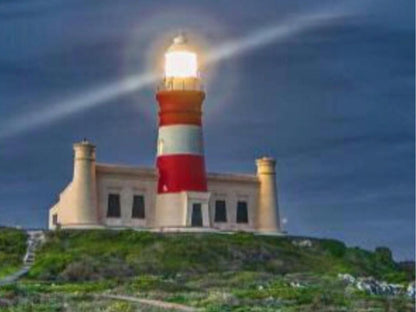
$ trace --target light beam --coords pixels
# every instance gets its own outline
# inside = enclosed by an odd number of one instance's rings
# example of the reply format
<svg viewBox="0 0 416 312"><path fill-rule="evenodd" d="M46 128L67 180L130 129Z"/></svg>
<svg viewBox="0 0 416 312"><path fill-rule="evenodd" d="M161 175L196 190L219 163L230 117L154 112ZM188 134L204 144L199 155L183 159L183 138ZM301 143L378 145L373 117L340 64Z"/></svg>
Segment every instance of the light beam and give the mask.
<svg viewBox="0 0 416 312"><path fill-rule="evenodd" d="M58 120L96 106L126 94L137 91L148 86L153 85L159 78L159 74L148 72L142 74L131 76L121 81L106 85L92 90L68 100L62 102L58 105L51 105L46 108L21 115L4 122L0 127L0 139L8 138L29 130L52 123ZM313 14L293 16L287 21L282 22L277 25L262 28L238 40L232 40L216 46L216 48L208 52L206 58L206 63L211 63L216 62L242 54L251 50L260 48L271 43L276 43L296 34L319 26L332 21L336 18L341 17L341 15L332 13L333 14Z"/></svg>

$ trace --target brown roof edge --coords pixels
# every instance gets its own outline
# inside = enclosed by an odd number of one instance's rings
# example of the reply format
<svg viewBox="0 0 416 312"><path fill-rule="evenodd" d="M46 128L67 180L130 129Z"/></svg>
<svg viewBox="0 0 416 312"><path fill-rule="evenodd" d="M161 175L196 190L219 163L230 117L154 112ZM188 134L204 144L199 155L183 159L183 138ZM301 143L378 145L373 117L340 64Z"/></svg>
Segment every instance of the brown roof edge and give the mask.
<svg viewBox="0 0 416 312"><path fill-rule="evenodd" d="M113 164L97 163L96 166L97 173L107 173L137 175L150 175L155 177L157 176L157 172L155 168L145 167L138 167L125 165ZM228 182L235 181L244 182L259 183L258 177L254 174L227 173L207 173L207 180L222 182L220 181Z"/></svg>

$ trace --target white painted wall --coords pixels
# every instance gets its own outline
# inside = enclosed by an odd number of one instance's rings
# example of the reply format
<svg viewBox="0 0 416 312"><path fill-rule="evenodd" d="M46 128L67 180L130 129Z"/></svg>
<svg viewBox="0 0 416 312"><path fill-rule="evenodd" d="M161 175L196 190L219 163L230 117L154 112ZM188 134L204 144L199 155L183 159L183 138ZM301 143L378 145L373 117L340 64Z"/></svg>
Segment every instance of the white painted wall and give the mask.
<svg viewBox="0 0 416 312"><path fill-rule="evenodd" d="M212 174L208 179L208 189L211 193L210 204L210 209L211 223L213 227L223 230L243 230L241 231L254 230L255 224L256 224L258 196L260 184L255 176L249 178L245 177L221 175L217 175L213 178ZM215 200L225 200L226 204L226 208L227 222L215 222ZM236 223L237 211L237 205L238 201L246 201L248 206L248 223Z"/></svg>
<svg viewBox="0 0 416 312"><path fill-rule="evenodd" d="M99 222L104 225L109 226L144 227L149 227L153 226L154 220L154 211L156 192L156 178L155 171L151 169L133 168L120 166L102 165L97 165L97 180L98 200ZM120 200L121 218L107 218L108 200L108 196L112 193L120 195ZM140 219L132 218L132 211L134 195L143 195L145 203L145 219Z"/></svg>
<svg viewBox="0 0 416 312"><path fill-rule="evenodd" d="M155 210L157 194L157 174L154 168L140 168L114 165L96 164L97 216L97 225L113 227L123 227L146 228L164 226L175 226L179 225L186 226L190 224L190 210L194 201L202 202L203 226L211 226L218 229L234 231L238 230L249 231L262 230L257 226L262 225L264 229L271 230L272 224L266 224L265 215L278 217L278 211L273 214L272 209L278 209L275 202L277 194L273 191L275 187L274 175L268 175L262 178L256 175L208 174L208 192L204 193L192 192L186 192L175 194L176 198L172 198L171 194L167 194L165 200L169 202L169 206L178 208L166 210L159 216L155 216ZM52 214L58 213L58 222L64 227L70 226L73 207L73 189L70 184L61 194L58 203L50 209L49 226L53 230ZM120 194L121 218L107 218L108 198L109 193ZM143 195L145 202L145 219L132 219L133 195ZM215 200L225 200L226 204L227 222L215 222ZM236 223L237 209L237 204L239 200L248 202L248 223ZM259 199L260 194L266 195L266 201ZM264 212L263 217L259 221L259 211ZM265 209L261 210L258 203L265 205ZM260 184L264 180L267 185ZM273 223L278 228L279 223ZM204 199L198 198L203 194Z"/></svg>

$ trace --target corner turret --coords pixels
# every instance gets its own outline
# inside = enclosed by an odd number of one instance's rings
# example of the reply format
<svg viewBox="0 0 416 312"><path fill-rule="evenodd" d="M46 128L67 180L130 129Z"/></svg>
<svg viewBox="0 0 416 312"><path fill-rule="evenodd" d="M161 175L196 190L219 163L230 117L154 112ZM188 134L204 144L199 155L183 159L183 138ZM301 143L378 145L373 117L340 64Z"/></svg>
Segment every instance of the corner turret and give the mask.
<svg viewBox="0 0 416 312"><path fill-rule="evenodd" d="M90 226L98 223L97 200L96 180L95 157L95 146L85 139L84 140L73 145L74 151L74 168L71 194L73 198L73 204L71 208L72 212L69 214L71 220L67 220L71 225L78 226Z"/></svg>
<svg viewBox="0 0 416 312"><path fill-rule="evenodd" d="M260 183L259 194L259 199L257 215L257 231L271 233L281 232L277 195L276 180L276 173L275 168L276 162L273 158L267 157L263 157L256 160L257 170L257 175Z"/></svg>

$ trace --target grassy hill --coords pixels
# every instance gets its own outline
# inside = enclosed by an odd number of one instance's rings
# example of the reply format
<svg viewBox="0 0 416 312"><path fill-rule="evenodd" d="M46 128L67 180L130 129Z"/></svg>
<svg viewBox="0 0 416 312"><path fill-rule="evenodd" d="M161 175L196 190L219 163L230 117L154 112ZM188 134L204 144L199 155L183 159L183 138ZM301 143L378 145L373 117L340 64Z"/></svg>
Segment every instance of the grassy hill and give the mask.
<svg viewBox="0 0 416 312"><path fill-rule="evenodd" d="M278 274L305 272L332 274L342 272L357 275L369 275L392 282L402 282L412 278L393 261L390 251L386 248L380 248L373 252L357 248L348 248L341 242L335 240L309 239L312 243L311 247L299 247L295 242L301 242L304 238L263 236L256 236L252 234L238 233L229 235L219 234L185 233L165 234L130 231L109 231L95 230L93 231L65 231L48 233L48 241L37 254L37 260L29 275L32 278L47 280L82 281L103 279L113 277L123 278L135 274L153 274L174 275L179 273L186 274L238 271L245 270Z"/></svg>
<svg viewBox="0 0 416 312"><path fill-rule="evenodd" d="M47 233L47 241L37 253L36 261L26 279L16 285L0 288L0 297L5 296L13 303L16 311L32 311L34 305L41 311L62 311L62 306L69 305L76 311L136 311L136 304L113 301L103 298L98 301L94 299L104 293L119 294L185 304L208 311L412 311L415 305L407 298L386 298L368 295L352 288L337 278L337 273L349 273L355 276L372 276L378 279L398 283L404 283L414 278L414 270L404 269L394 262L388 248L379 248L372 252L357 248L348 248L341 242L334 240L288 237L257 236L252 234L172 233L168 234L130 231L89 230L85 231L60 231ZM157 311L150 308L140 307L144 311Z"/></svg>

